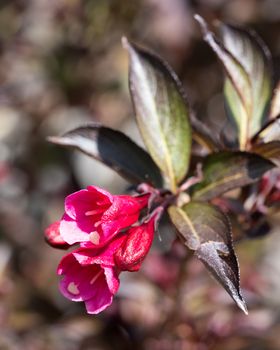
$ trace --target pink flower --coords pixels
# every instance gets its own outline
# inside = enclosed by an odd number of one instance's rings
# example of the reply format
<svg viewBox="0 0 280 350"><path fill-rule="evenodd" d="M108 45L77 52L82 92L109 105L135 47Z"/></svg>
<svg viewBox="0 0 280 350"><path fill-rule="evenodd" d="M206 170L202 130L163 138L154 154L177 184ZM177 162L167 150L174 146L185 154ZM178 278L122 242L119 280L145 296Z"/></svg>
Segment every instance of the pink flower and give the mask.
<svg viewBox="0 0 280 350"><path fill-rule="evenodd" d="M59 275L64 275L60 283L60 290L65 297L73 301L84 301L88 314L96 314L102 311L112 303L113 297L119 287L119 280L118 276L120 271L116 268L113 258L114 253L120 246L125 238L124 235L119 235L116 239L112 240L107 246L99 249L83 248L78 249L65 256L60 263L57 271Z"/></svg>
<svg viewBox="0 0 280 350"><path fill-rule="evenodd" d="M156 223L162 211L162 208L158 208L146 223L136 227L133 227L128 230L127 237L122 244L115 254L115 261L120 270L125 271L136 271L140 269L141 264L150 250L153 241Z"/></svg>
<svg viewBox="0 0 280 350"><path fill-rule="evenodd" d="M104 190L94 186L88 186L87 188L74 193L68 196L65 201L65 212L60 224L60 232L62 237L68 244L72 244L80 242L88 242L96 247L104 246L109 241L121 230L133 224L138 220L140 212L148 203L149 195L144 195L136 197L125 195L112 195Z"/></svg>
<svg viewBox="0 0 280 350"><path fill-rule="evenodd" d="M57 273L63 276L60 282L60 289L63 295L71 300L85 302L87 312L91 314L99 313L111 304L114 296L119 287L119 275L121 271L135 271L139 269L152 244L156 222L163 208L156 209L147 221L137 227L129 227L138 221L141 210L147 206L151 194L144 194L140 196L112 195L106 191L97 187L90 186L85 189L74 193L68 196L65 201L65 213L61 219L48 227L45 232L45 236L48 243L55 247L64 247L80 242L80 248L75 250L64 257L59 264Z"/></svg>

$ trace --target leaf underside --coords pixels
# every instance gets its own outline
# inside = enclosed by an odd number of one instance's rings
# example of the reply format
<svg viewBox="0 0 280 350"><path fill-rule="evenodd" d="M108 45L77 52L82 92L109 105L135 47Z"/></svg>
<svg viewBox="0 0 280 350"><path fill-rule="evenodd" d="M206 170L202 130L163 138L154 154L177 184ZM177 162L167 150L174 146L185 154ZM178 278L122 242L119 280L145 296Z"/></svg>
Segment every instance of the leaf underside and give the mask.
<svg viewBox="0 0 280 350"><path fill-rule="evenodd" d="M157 187L162 187L162 178L159 169L147 152L137 145L122 132L105 127L98 124L89 124L89 125L77 128L68 132L61 136L55 137L49 137L48 140L53 143L68 147L73 147L86 154L96 159L109 166L129 181L135 184L145 182Z"/></svg>
<svg viewBox="0 0 280 350"><path fill-rule="evenodd" d="M191 202L180 208L173 206L169 208L169 216L179 232L179 236L188 248L195 251L195 255L199 258L214 277L225 289L240 308L247 314L247 308L240 291L239 271L238 262L233 248L230 222L226 215L213 205L200 202Z"/></svg>

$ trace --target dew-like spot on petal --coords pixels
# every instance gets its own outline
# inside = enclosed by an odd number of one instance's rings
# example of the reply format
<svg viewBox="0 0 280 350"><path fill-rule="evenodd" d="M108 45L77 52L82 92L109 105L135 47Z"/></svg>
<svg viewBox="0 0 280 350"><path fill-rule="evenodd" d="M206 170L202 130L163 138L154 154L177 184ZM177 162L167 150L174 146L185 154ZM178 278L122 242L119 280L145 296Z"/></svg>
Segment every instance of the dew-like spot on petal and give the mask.
<svg viewBox="0 0 280 350"><path fill-rule="evenodd" d="M80 292L76 284L74 283L76 282L72 282L68 285L67 289L70 293L74 295L78 295Z"/></svg>
<svg viewBox="0 0 280 350"><path fill-rule="evenodd" d="M98 245L100 241L100 236L97 231L94 231L89 234L89 239L93 244Z"/></svg>
<svg viewBox="0 0 280 350"><path fill-rule="evenodd" d="M90 284L92 285L98 278L102 273L104 271L101 271L98 273L91 279Z"/></svg>

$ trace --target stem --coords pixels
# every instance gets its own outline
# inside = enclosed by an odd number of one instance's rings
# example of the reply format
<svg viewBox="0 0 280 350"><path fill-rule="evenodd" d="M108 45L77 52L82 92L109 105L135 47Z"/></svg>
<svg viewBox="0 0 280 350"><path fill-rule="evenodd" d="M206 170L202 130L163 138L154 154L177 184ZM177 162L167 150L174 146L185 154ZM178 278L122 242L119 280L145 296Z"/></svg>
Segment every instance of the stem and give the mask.
<svg viewBox="0 0 280 350"><path fill-rule="evenodd" d="M179 191L180 192L186 191L188 189L192 186L202 181L203 177L202 168L202 164L200 163L198 163L196 169L196 175L189 178L180 186Z"/></svg>
<svg viewBox="0 0 280 350"><path fill-rule="evenodd" d="M164 322L161 327L161 332L164 332L171 328L179 321L182 315L182 306L181 308L182 300L182 290L184 285L187 278L187 273L186 269L187 263L190 259L192 256L190 252L187 252L186 256L184 258L181 262L177 280L173 297L172 296L173 302L173 307L167 316ZM192 323L191 326L193 327Z"/></svg>

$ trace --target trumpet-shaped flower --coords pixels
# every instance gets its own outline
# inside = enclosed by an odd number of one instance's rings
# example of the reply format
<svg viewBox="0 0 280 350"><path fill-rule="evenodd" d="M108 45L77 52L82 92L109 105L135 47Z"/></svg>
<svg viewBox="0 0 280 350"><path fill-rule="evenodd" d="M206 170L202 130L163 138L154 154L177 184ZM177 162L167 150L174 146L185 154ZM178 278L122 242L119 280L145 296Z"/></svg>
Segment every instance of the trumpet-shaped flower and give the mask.
<svg viewBox="0 0 280 350"><path fill-rule="evenodd" d="M97 249L95 248L80 248L66 255L61 261L57 271L59 275L64 275L60 283L60 290L65 297L73 301L84 301L88 313L92 314L96 314L102 311L112 303L113 297L119 287L119 278L118 278L120 271L116 268L113 257L114 253L120 246L125 238L123 235L119 235L119 237L113 240L105 247Z"/></svg>
<svg viewBox="0 0 280 350"><path fill-rule="evenodd" d="M96 247L104 246L109 241L121 230L133 224L138 220L140 212L145 206L147 206L149 195L144 195L136 197L125 195L113 195L104 190L94 186L88 186L87 188L74 193L68 196L65 201L65 213L62 218L60 225L60 233L63 240L69 244L74 244L79 242L92 244Z"/></svg>

